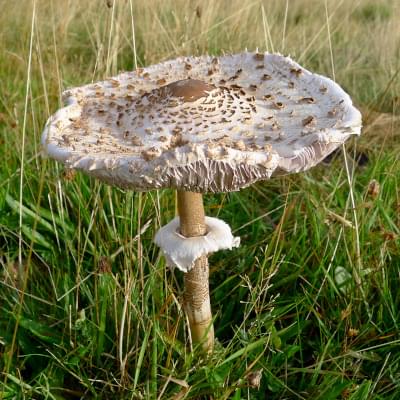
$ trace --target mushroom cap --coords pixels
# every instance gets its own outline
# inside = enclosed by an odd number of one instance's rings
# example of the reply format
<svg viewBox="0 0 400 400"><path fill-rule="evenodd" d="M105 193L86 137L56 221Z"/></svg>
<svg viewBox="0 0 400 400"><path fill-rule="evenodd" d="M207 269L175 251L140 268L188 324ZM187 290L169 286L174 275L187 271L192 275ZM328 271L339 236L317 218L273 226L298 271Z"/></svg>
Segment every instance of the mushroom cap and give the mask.
<svg viewBox="0 0 400 400"><path fill-rule="evenodd" d="M113 185L138 190L148 190L168 187L199 192L218 192L235 191L272 176L307 170L318 163L353 134L361 134L361 114L352 104L350 97L334 82L328 78L309 72L289 58L278 54L244 53L222 56L183 57L122 74L104 81L68 90L62 94L67 105L49 118L42 136L42 145L49 156Z"/></svg>

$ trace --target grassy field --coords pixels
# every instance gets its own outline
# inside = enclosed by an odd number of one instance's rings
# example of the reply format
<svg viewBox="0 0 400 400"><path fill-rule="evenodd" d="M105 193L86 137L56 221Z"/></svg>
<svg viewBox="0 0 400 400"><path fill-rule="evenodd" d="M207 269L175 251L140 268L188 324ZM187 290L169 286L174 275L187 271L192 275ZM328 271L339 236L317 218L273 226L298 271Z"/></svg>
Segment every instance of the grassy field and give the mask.
<svg viewBox="0 0 400 400"><path fill-rule="evenodd" d="M109 0L24 0L2 3L0 18L0 317L0 399L322 399L400 399L400 3L396 0L273 0L269 1L231 0ZM207 214L224 219L242 240L241 248L211 256L211 294L218 343L212 357L205 359L190 353L187 324L181 307L182 275L168 271L157 247L151 242L155 232L175 215L175 195L169 190L141 194L113 189L83 175L66 173L61 165L40 156L40 135L46 120L61 104L61 90L180 55L234 52L246 49L286 53L309 69L334 78L350 94L363 114L363 136L350 141L335 157L308 172L263 182L237 193L205 196ZM256 387L253 376L261 372L260 387Z"/></svg>

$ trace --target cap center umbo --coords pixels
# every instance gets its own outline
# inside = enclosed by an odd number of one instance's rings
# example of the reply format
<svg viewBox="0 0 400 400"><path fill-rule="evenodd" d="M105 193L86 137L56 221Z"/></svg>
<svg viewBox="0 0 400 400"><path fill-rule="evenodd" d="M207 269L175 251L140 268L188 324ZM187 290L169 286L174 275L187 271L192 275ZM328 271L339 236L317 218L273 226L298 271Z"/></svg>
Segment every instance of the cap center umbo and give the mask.
<svg viewBox="0 0 400 400"><path fill-rule="evenodd" d="M162 87L161 90L163 96L171 96L176 97L183 98L185 102L193 102L203 97L206 97L210 91L216 89L216 87L201 80L193 79L185 79L183 80L179 80Z"/></svg>

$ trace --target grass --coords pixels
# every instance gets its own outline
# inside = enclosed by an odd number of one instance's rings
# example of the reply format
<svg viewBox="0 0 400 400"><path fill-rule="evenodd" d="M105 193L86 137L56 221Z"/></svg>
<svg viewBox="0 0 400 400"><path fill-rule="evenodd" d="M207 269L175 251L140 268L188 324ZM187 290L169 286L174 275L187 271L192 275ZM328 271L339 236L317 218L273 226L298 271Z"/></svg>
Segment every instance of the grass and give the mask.
<svg viewBox="0 0 400 400"><path fill-rule="evenodd" d="M321 1L227 1L87 1L23 0L4 4L0 16L0 143L2 156L0 178L0 398L7 399L324 399L400 399L400 267L400 95L400 8L395 0ZM335 78L350 94L364 115L364 133L328 162L308 172L259 183L238 193L205 196L207 214L225 219L242 239L241 248L211 256L211 292L218 344L209 360L192 355L189 348L187 324L180 305L182 275L168 271L159 251L151 241L157 229L175 216L175 199L171 190L141 194L112 189L83 175L66 173L61 166L40 156L40 134L46 120L61 104L60 93L62 89L96 80L116 73L181 55L240 51L247 47L290 54L309 69ZM259 389L249 377L258 371L262 371Z"/></svg>

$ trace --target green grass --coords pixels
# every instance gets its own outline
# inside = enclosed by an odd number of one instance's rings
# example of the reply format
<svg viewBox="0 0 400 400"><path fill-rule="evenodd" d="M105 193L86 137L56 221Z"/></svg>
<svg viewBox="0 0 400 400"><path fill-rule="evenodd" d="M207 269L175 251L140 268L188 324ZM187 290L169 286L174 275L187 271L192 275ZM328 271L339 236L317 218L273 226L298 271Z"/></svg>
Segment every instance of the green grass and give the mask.
<svg viewBox="0 0 400 400"><path fill-rule="evenodd" d="M132 2L80 1L22 1L3 5L0 21L0 292L0 399L322 399L400 399L400 119L400 8L395 0L321 1L201 1L168 0L138 1ZM204 196L208 215L223 218L242 239L240 248L211 256L211 296L218 342L212 356L206 360L190 352L187 323L181 308L182 274L167 270L158 248L151 242L155 232L175 215L175 195L169 190L140 194L111 188L80 174L68 176L60 165L40 156L40 134L47 118L60 106L61 89L79 85L128 69L181 55L240 51L247 47L290 54L309 69L333 77L348 91L364 115L364 134L346 145L348 172L342 151L328 164L323 164L306 173L261 182L237 193ZM248 373L263 370L259 389L250 387ZM368 191L372 180L379 182L379 194ZM361 153L368 157L364 165L355 161ZM133 47L132 21L135 29L135 43Z"/></svg>

